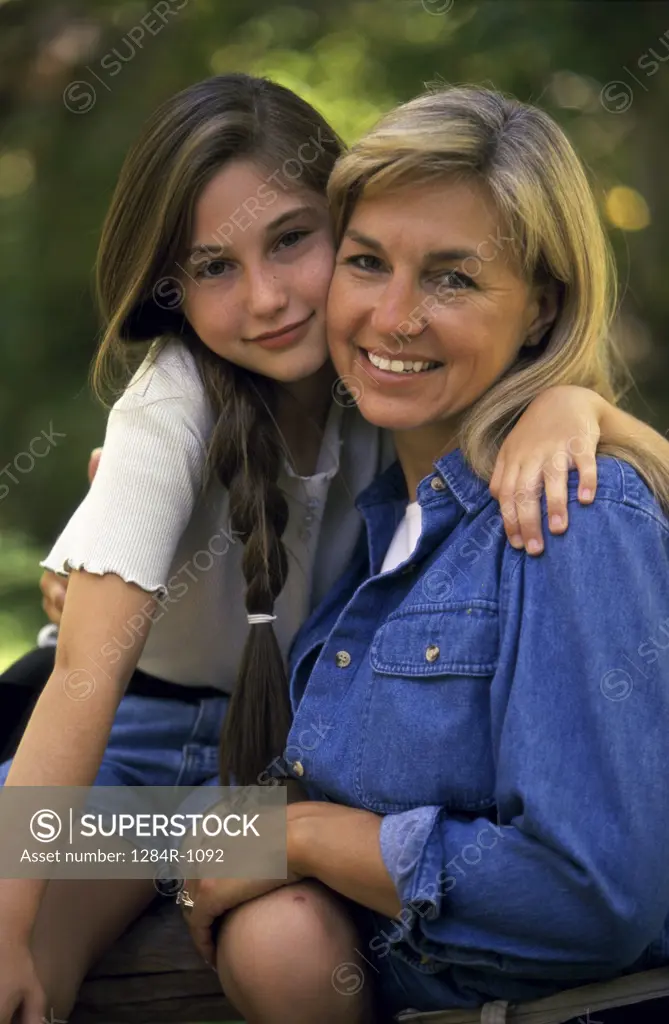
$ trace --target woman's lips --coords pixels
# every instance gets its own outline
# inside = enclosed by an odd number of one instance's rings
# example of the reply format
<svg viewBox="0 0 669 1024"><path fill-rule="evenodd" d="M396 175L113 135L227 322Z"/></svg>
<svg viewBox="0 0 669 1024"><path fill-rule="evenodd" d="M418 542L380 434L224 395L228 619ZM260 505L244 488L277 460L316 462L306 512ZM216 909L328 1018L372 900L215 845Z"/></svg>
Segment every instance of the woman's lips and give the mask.
<svg viewBox="0 0 669 1024"><path fill-rule="evenodd" d="M254 339L249 339L250 343L256 344L266 349L278 349L286 347L302 339L309 329L315 313L313 311L306 319L287 329L267 336L261 336Z"/></svg>

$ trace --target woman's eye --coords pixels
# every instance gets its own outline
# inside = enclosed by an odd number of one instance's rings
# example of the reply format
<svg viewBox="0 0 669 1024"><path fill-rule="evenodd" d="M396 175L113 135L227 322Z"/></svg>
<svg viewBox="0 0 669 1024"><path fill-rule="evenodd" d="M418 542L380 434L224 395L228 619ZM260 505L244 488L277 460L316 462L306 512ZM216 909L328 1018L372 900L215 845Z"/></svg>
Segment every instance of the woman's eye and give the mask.
<svg viewBox="0 0 669 1024"><path fill-rule="evenodd" d="M350 256L344 259L344 263L364 271L373 271L379 269L381 262L379 258L370 254L359 254Z"/></svg>
<svg viewBox="0 0 669 1024"><path fill-rule="evenodd" d="M278 241L275 248L279 249L283 247L288 248L292 247L312 232L305 230L299 230L295 229L285 233Z"/></svg>
<svg viewBox="0 0 669 1024"><path fill-rule="evenodd" d="M471 277L457 270L441 271L431 278L432 282L440 287L444 287L450 290L455 290L464 289L475 285Z"/></svg>
<svg viewBox="0 0 669 1024"><path fill-rule="evenodd" d="M221 277L230 265L228 261L220 259L216 260L210 260L199 267L196 277L213 278Z"/></svg>

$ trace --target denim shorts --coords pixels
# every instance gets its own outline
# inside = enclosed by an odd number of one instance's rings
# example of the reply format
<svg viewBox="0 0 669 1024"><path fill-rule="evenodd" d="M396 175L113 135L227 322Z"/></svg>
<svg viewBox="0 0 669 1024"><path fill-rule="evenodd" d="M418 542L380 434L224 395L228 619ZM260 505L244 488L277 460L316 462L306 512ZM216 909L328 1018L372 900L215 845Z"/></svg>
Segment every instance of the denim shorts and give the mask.
<svg viewBox="0 0 669 1024"><path fill-rule="evenodd" d="M191 787L219 785L218 764L219 735L229 702L229 696L207 697L193 703L175 699L126 693L120 701L100 767L94 782L93 787L125 787L119 798L125 811L131 809L133 788L144 786ZM87 802L87 809L105 813L118 809L108 793L104 802L91 796ZM0 765L0 785L4 785L12 762L11 758ZM147 810L140 800L137 804L137 812Z"/></svg>
<svg viewBox="0 0 669 1024"><path fill-rule="evenodd" d="M470 1003L455 998L452 986L448 984L448 971L437 974L424 973L391 951L386 942L381 941L384 935L392 935L395 929L392 921L381 914L346 899L346 904L358 930L359 942L355 950L357 958L355 963L348 964L347 980L352 984L356 981L358 971L364 972L365 983L371 983L374 993L374 1005L380 1024L390 1024L400 1012L410 1010L425 1012L466 1005L472 1008L481 1003L474 997Z"/></svg>

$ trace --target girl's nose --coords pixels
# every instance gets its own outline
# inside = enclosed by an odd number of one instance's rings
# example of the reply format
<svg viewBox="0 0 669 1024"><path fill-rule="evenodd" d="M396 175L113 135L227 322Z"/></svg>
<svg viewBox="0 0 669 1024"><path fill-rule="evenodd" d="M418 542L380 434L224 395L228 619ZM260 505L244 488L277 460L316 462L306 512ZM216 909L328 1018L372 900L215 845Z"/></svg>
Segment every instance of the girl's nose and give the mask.
<svg viewBox="0 0 669 1024"><path fill-rule="evenodd" d="M273 268L264 268L248 274L247 299L248 308L251 315L260 319L268 319L275 315L287 306L288 300L287 292L280 278Z"/></svg>

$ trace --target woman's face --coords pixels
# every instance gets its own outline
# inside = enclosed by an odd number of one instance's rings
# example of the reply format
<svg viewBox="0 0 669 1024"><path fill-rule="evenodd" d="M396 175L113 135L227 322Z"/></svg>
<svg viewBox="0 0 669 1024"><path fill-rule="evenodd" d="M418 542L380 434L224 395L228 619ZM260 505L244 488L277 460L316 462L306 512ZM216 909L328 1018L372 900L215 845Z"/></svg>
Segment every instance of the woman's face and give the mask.
<svg viewBox="0 0 669 1024"><path fill-rule="evenodd" d="M215 353L240 366L285 383L299 381L317 372L328 358L325 331L326 298L334 263L334 249L325 198L308 189L286 191L251 161L235 160L226 165L202 190L196 205L190 253L182 265L184 293L183 310L200 339Z"/></svg>
<svg viewBox="0 0 669 1024"><path fill-rule="evenodd" d="M355 396L362 414L372 423L396 430L409 430L439 423L457 425L457 416L474 403L514 361L523 343L538 343L546 326L540 296L525 282L514 263L511 244L485 186L465 180L411 187L357 203L338 252L328 303L328 334L331 356L338 374Z"/></svg>

